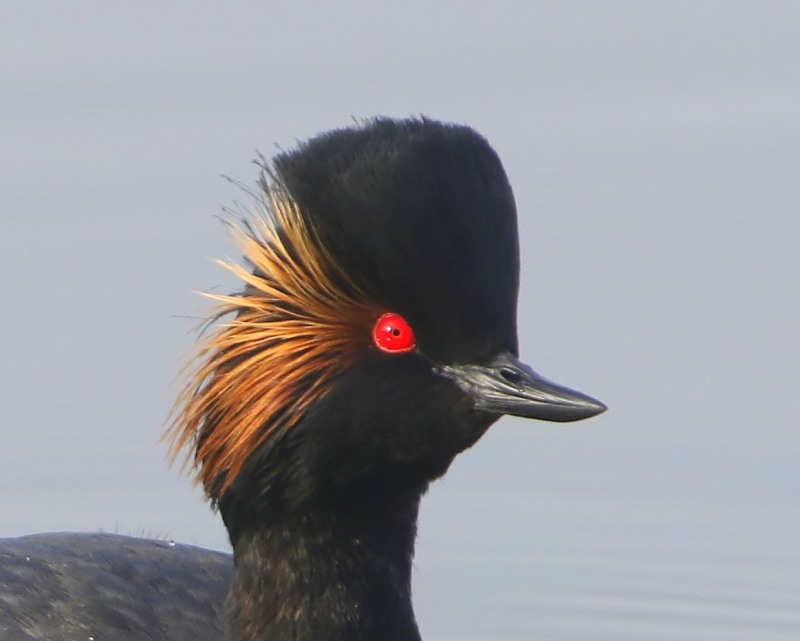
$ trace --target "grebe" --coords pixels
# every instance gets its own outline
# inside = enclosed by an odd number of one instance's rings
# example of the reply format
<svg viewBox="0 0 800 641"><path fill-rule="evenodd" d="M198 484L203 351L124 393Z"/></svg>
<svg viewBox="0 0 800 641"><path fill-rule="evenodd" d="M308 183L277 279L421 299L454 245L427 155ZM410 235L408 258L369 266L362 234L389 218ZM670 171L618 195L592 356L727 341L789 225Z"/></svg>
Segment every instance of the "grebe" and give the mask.
<svg viewBox="0 0 800 641"><path fill-rule="evenodd" d="M173 458L185 452L210 502L220 512L229 533L234 557L178 545L103 534L38 535L0 541L0 639L207 639L293 641L407 641L420 639L411 603L411 571L419 503L430 482L443 475L457 454L471 447L502 414L556 421L574 421L600 414L606 407L591 397L547 381L518 359L516 316L519 262L515 201L501 162L489 144L471 128L429 120L381 118L321 135L263 165L255 211L232 229L247 265L226 264L242 282L241 292L211 296L219 306L191 364L167 434Z"/></svg>

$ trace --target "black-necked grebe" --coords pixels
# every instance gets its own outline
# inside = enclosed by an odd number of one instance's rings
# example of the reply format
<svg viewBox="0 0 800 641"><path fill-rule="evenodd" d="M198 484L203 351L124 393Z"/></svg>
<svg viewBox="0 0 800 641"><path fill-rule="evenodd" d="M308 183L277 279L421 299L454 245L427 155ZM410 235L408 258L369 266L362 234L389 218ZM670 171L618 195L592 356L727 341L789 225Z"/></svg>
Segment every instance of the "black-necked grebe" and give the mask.
<svg viewBox="0 0 800 641"><path fill-rule="evenodd" d="M227 265L244 283L239 293L217 296L216 327L202 339L168 433L174 455L188 451L200 483L228 529L234 557L165 543L107 535L39 535L0 542L0 637L7 639L208 639L293 641L404 641L420 639L411 603L411 570L419 502L429 483L444 474L457 454L473 445L502 414L569 422L597 415L606 407L590 397L546 381L518 359L516 319L519 261L515 203L503 167L488 143L470 128L421 119L381 119L321 135L265 164L254 213L233 229L247 266Z"/></svg>

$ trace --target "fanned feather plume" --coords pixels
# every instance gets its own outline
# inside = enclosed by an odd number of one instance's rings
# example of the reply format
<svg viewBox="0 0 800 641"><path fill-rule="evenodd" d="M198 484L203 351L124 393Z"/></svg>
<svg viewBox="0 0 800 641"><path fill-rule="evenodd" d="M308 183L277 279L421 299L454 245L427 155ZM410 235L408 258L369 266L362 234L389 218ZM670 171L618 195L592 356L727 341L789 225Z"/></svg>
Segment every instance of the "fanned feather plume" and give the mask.
<svg viewBox="0 0 800 641"><path fill-rule="evenodd" d="M232 483L252 453L269 438L273 438L290 429L314 401L324 395L334 377L352 364L361 352L369 348L371 325L380 314L361 289L348 278L306 223L284 186L274 180L270 183L265 175L261 182L264 195L258 194L259 209L241 226L232 225L232 234L249 267L229 262L217 261L245 283L241 293L230 295L204 294L218 304L208 324L227 318L201 339L196 352L184 370L185 384L177 400L165 438L170 442L170 460L174 460L184 451L208 497L216 501Z"/></svg>

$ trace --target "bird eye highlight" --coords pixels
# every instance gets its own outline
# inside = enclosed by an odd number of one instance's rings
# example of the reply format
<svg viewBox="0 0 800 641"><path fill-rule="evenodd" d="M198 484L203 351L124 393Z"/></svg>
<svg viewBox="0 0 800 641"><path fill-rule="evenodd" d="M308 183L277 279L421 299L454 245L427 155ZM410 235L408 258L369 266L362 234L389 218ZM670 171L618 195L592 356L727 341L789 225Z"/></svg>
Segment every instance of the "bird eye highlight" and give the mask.
<svg viewBox="0 0 800 641"><path fill-rule="evenodd" d="M415 341L413 331L408 322L401 315L394 313L384 313L377 321L373 330L373 341L376 347L385 352L390 353L404 353L412 351L415 347Z"/></svg>

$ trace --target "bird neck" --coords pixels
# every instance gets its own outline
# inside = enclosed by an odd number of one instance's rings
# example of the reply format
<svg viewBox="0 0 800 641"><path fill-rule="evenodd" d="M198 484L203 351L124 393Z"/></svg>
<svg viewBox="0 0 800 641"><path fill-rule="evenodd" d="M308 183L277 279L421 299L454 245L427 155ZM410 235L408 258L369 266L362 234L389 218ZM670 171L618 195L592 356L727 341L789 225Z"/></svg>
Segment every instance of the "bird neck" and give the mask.
<svg viewBox="0 0 800 641"><path fill-rule="evenodd" d="M306 641L320 639L331 641L420 641L411 601L411 571L419 502L423 490L416 490L329 501L300 508L274 505L239 531L231 531L236 569L226 606L228 640Z"/></svg>

